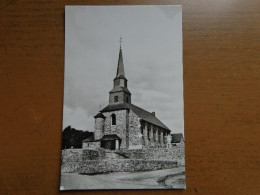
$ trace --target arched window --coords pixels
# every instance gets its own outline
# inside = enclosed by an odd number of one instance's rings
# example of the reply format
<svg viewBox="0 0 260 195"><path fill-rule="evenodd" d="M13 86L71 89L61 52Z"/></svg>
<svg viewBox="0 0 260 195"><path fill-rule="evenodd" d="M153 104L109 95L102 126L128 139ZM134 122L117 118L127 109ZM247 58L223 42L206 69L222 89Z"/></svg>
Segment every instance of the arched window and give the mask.
<svg viewBox="0 0 260 195"><path fill-rule="evenodd" d="M116 115L114 114L111 115L112 121L112 125L116 125Z"/></svg>

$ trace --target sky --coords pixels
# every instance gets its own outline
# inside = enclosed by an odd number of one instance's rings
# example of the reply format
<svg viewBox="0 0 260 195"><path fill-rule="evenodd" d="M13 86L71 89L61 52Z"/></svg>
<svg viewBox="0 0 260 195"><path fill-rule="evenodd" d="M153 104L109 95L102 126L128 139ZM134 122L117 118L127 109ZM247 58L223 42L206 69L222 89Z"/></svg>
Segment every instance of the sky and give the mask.
<svg viewBox="0 0 260 195"><path fill-rule="evenodd" d="M103 108L108 105L109 92L113 87L113 80L116 74L120 43L118 42L122 36L122 48L125 74L128 81L128 88L132 94L132 103L150 112L155 111L157 117L174 133L184 133L183 88L182 45L182 11L181 6L66 6L65 11L65 70L64 93L63 124L63 129L69 125L74 128L82 130L94 131L94 116Z"/></svg>

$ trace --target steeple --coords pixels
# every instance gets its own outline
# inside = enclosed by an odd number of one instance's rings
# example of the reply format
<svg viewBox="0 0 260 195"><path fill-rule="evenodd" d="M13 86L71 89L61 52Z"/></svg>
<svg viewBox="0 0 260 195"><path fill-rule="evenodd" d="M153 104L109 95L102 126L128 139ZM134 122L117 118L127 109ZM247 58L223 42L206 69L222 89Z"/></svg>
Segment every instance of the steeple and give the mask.
<svg viewBox="0 0 260 195"><path fill-rule="evenodd" d="M127 87L127 80L125 77L123 59L122 50L121 46L122 38L120 38L120 43L119 56L118 60L116 77L114 79L114 85L113 89L108 93L110 93L109 98L109 104L126 103L131 103L131 94Z"/></svg>
<svg viewBox="0 0 260 195"><path fill-rule="evenodd" d="M121 44L122 43L122 39L120 36L120 42L119 40L120 44L119 55L117 68L117 72L115 80L117 78L125 78L124 68L123 59Z"/></svg>
<svg viewBox="0 0 260 195"><path fill-rule="evenodd" d="M119 53L118 63L117 70L116 78L125 78L124 68L123 59L121 46L121 42L120 44L120 48Z"/></svg>

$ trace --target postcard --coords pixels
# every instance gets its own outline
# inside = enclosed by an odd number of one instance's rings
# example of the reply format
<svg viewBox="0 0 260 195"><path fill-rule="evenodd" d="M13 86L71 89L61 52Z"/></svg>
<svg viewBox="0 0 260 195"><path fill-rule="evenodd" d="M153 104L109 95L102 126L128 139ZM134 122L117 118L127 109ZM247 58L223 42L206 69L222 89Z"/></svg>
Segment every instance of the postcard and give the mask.
<svg viewBox="0 0 260 195"><path fill-rule="evenodd" d="M125 6L65 6L65 63L63 116L60 190L95 190L118 189L186 189L185 179L184 124L183 85L182 42L182 7L177 5L157 5Z"/></svg>

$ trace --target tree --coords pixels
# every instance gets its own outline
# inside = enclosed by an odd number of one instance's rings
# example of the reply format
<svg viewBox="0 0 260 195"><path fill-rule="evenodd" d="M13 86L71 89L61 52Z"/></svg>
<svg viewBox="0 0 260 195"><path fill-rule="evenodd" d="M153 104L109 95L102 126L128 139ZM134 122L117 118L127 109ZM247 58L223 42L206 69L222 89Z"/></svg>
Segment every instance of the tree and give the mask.
<svg viewBox="0 0 260 195"><path fill-rule="evenodd" d="M62 149L75 148L82 148L82 141L87 138L94 135L94 133L93 132L78 130L69 126L65 128L62 133Z"/></svg>

